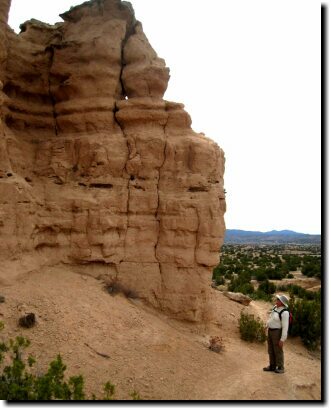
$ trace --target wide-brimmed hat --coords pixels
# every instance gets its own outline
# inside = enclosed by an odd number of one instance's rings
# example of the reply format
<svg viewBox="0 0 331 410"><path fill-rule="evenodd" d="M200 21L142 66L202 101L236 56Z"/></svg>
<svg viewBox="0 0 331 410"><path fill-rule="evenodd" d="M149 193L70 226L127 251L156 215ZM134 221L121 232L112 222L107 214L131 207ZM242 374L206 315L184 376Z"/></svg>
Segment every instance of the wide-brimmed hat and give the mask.
<svg viewBox="0 0 331 410"><path fill-rule="evenodd" d="M289 300L288 299L285 295L276 295L276 298L281 301L281 302L284 306L288 307Z"/></svg>

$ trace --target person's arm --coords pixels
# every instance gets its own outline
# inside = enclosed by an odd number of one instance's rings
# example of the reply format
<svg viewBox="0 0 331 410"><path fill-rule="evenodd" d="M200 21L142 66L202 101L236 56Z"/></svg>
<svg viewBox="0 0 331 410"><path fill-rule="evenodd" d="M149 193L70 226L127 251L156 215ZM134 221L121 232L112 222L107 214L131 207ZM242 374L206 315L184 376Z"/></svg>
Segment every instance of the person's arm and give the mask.
<svg viewBox="0 0 331 410"><path fill-rule="evenodd" d="M284 311L281 315L282 331L281 339L279 340L284 343L287 338L289 323L289 313L288 311Z"/></svg>
<svg viewBox="0 0 331 410"><path fill-rule="evenodd" d="M275 307L275 305L269 312L269 316L265 323L265 329L268 329L269 327L270 322L272 319L272 315L275 310L274 311Z"/></svg>

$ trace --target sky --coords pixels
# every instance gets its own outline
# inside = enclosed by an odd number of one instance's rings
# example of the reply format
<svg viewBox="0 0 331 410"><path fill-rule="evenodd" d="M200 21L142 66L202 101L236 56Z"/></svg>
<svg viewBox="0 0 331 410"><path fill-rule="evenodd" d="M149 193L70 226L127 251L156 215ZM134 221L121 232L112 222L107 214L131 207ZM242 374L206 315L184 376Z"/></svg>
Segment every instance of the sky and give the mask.
<svg viewBox="0 0 331 410"><path fill-rule="evenodd" d="M320 3L315 0L159 0L131 0L137 19L142 22L145 33L159 57L165 58L171 77L164 99L183 103L192 120L192 128L212 139L224 150L226 159L224 181L226 192L227 209L225 220L227 229L236 229L266 231L288 229L304 233L321 234L321 72ZM49 1L39 0L12 0L9 25L18 33L20 24L32 17L50 24L63 20L57 15L84 1L66 0Z"/></svg>

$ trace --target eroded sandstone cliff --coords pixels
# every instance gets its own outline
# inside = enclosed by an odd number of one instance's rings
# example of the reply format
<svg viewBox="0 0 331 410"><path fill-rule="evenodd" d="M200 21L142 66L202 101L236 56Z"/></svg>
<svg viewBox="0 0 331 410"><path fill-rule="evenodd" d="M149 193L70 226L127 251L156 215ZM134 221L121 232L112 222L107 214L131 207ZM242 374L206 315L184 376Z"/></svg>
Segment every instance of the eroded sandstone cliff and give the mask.
<svg viewBox="0 0 331 410"><path fill-rule="evenodd" d="M212 269L219 261L219 250L223 240L225 203L223 186L224 152L211 140L191 129L191 121L182 104L165 101L163 96L168 84L169 72L163 59L159 58L144 34L141 23L136 20L130 3L118 0L91 0L60 15L64 21L53 26L33 20L24 23L18 36L6 25L10 2L6 0L0 4L0 75L2 91L0 97L0 243L1 279L11 278L11 262L19 260L22 266L62 263L70 264L87 273L115 278L123 285L135 290L142 298L180 318L203 320L209 312L208 299Z"/></svg>

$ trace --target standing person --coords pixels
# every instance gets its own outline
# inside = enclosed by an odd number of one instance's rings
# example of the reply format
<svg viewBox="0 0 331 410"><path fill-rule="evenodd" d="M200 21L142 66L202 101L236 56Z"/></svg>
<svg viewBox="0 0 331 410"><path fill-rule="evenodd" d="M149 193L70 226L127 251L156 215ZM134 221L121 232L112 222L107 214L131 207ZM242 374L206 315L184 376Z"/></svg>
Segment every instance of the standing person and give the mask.
<svg viewBox="0 0 331 410"><path fill-rule="evenodd" d="M287 310L289 301L285 295L276 295L276 305L273 307L266 325L268 330L268 346L269 362L269 366L262 369L265 371L273 371L277 373L284 373L284 358L283 347L284 343L287 338L287 334L289 325L289 311Z"/></svg>

